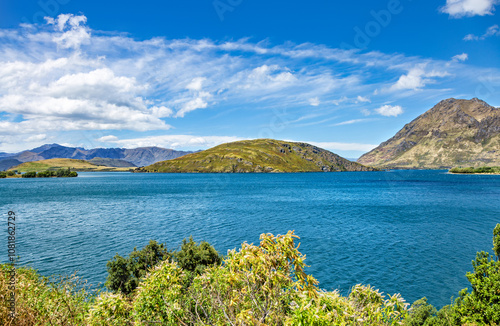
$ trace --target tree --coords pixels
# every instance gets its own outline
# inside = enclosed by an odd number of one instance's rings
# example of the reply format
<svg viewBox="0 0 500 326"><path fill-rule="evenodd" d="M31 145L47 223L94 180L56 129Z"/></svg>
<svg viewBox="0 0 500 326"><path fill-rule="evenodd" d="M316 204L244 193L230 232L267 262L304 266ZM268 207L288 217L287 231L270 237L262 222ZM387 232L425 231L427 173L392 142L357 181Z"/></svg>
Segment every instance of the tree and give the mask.
<svg viewBox="0 0 500 326"><path fill-rule="evenodd" d="M500 224L497 224L493 232L494 235L493 240L493 245L494 245L493 249L496 256L497 260L498 261L500 257Z"/></svg>
<svg viewBox="0 0 500 326"><path fill-rule="evenodd" d="M191 280L194 276L202 274L206 267L216 265L221 265L222 259L214 247L207 242L203 241L198 244L195 242L191 236L188 240L184 239L180 250L174 253L174 258L182 269L189 275Z"/></svg>
<svg viewBox="0 0 500 326"><path fill-rule="evenodd" d="M483 251L477 253L476 258L472 263L474 271L466 275L472 286L472 291L470 292L466 289L460 291L460 296L455 303L454 309L461 324L496 325L500 324L500 263L499 259L500 229L500 224L497 224L493 232L493 242L496 259L490 254Z"/></svg>
<svg viewBox="0 0 500 326"><path fill-rule="evenodd" d="M27 172L23 174L22 175L23 178L35 178L37 176L37 172L33 171L29 171L31 172Z"/></svg>
<svg viewBox="0 0 500 326"><path fill-rule="evenodd" d="M155 240L150 240L149 244L139 251L135 248L126 259L116 253L114 258L107 263L108 277L105 284L107 288L115 292L121 292L125 294L130 294L138 285L141 279L145 277L148 271L162 261L170 259L172 255L167 249L164 244L158 244Z"/></svg>

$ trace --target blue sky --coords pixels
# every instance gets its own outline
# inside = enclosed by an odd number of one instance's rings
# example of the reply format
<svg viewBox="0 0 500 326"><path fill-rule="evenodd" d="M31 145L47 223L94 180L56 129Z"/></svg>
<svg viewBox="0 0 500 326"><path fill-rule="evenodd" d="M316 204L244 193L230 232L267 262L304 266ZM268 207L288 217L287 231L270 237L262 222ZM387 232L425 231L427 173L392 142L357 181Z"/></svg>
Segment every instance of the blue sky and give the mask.
<svg viewBox="0 0 500 326"><path fill-rule="evenodd" d="M308 1L267 2L258 0L160 1L127 2L119 1L40 0L36 1L0 1L0 151L14 152L50 143L90 147L120 147L159 146L183 150L204 149L228 141L263 137L313 143L346 157L358 157L392 136L407 123L445 98L480 98L495 106L500 106L500 21L496 12L500 6L498 0L466 0Z"/></svg>

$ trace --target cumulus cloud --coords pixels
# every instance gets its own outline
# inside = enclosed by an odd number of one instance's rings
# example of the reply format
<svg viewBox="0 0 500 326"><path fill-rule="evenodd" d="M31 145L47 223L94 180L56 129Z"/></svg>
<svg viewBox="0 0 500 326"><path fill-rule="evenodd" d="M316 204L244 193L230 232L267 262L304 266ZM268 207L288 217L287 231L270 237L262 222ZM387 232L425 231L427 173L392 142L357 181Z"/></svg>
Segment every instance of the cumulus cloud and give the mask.
<svg viewBox="0 0 500 326"><path fill-rule="evenodd" d="M90 40L91 36L89 29L85 25L87 19L85 16L81 15L76 16L72 14L62 14L55 18L47 17L45 18L48 24L55 25L55 27L58 32L53 36L53 40L62 48L68 48L79 49L82 44L88 44Z"/></svg>
<svg viewBox="0 0 500 326"><path fill-rule="evenodd" d="M53 121L64 125L58 125L59 128L71 127L75 130L112 129L125 129L143 131L153 129L170 129L169 125L158 118L171 115L171 111L163 107L157 107L149 108L146 100L139 95L145 90L145 86L138 84L134 78L115 75L108 67L74 74L66 74L60 71L58 61L46 61L38 64L15 62L0 67L0 76L6 76L4 83L8 85L5 93L0 95L0 110L13 114L21 115L29 121L34 120L33 126L41 128ZM34 74L27 73L31 68ZM57 74L64 74L57 79Z"/></svg>
<svg viewBox="0 0 500 326"><path fill-rule="evenodd" d="M492 15L495 9L495 5L497 5L499 1L497 0L447 0L446 5L439 9L441 12L449 14L451 17L456 18L476 16Z"/></svg>
<svg viewBox="0 0 500 326"><path fill-rule="evenodd" d="M499 25L494 25L490 27L489 27L483 35L479 36L477 36L473 34L469 34L465 36L463 40L468 41L475 41L484 40L487 38L494 36L500 36L500 29Z"/></svg>
<svg viewBox="0 0 500 326"><path fill-rule="evenodd" d="M407 90L418 90L426 86L426 84L434 82L432 78L437 77L444 77L449 75L449 73L435 70L427 71L425 63L417 66L410 69L407 74L401 75L397 82L390 87L390 91Z"/></svg>
<svg viewBox="0 0 500 326"><path fill-rule="evenodd" d="M404 112L402 107L400 106L398 106L384 105L377 109L375 109L375 112L383 116L393 116L395 117L403 113Z"/></svg>

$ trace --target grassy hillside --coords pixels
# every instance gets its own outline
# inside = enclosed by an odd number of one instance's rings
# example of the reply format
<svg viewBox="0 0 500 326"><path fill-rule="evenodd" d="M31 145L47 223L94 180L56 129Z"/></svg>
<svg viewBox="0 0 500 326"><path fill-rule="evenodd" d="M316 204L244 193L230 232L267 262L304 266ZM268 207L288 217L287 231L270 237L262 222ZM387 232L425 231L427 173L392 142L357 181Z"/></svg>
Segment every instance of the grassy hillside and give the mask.
<svg viewBox="0 0 500 326"><path fill-rule="evenodd" d="M129 171L130 168L120 168L103 166L99 166L88 162L84 160L66 159L49 159L45 160L30 162L26 162L11 168L10 170L16 170L20 172L30 172L35 171L37 172L49 170L57 170L63 168L69 168L74 171L84 172L87 171Z"/></svg>
<svg viewBox="0 0 500 326"><path fill-rule="evenodd" d="M138 169L139 172L167 172L171 173L182 172L225 173L270 172L321 172L350 171L373 171L374 169L345 159L326 150L304 143L297 143L267 139L258 139L256 140L240 141L220 145L204 151L187 155L176 159L160 162Z"/></svg>

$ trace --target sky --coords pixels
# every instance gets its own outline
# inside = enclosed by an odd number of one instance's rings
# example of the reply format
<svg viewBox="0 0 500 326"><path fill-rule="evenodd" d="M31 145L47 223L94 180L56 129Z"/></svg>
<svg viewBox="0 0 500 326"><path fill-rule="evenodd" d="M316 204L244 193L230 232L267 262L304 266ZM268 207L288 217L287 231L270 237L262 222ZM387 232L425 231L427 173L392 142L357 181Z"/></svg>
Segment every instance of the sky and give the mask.
<svg viewBox="0 0 500 326"><path fill-rule="evenodd" d="M404 126L442 100L449 98L479 98L496 107L500 106L500 0L375 0L337 1L332 0L288 1L239 0L130 1L55 0L21 1L0 0L0 152L17 152L50 143L88 148L157 146L182 150L206 149L225 142L247 139L266 138L307 142L349 158L356 158L391 137Z"/></svg>

